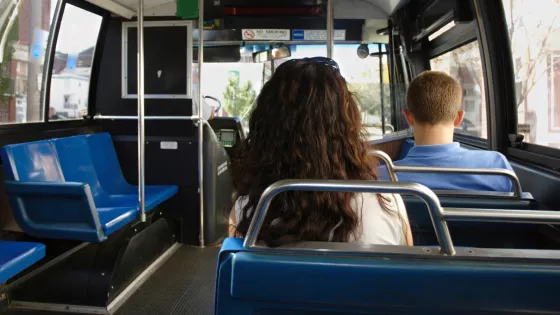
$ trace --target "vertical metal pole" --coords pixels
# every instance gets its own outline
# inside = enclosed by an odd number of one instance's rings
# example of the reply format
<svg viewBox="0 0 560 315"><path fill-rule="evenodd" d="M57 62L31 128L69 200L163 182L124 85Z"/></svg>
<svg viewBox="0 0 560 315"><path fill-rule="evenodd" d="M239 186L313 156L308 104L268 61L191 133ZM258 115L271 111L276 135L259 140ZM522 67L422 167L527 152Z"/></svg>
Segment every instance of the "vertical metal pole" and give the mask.
<svg viewBox="0 0 560 315"><path fill-rule="evenodd" d="M41 73L40 67L41 67L39 58L33 53L34 46L40 42L37 36L39 36L39 32L42 28L42 15L43 1L32 1L28 0L29 4L29 38L31 42L29 45L27 82L27 107L26 111L27 113L26 122L35 122L42 121L40 102L40 95L39 76Z"/></svg>
<svg viewBox="0 0 560 315"><path fill-rule="evenodd" d="M202 108L204 105L202 91L203 52L204 40L203 32L204 24L204 0L199 0L198 8L199 6L198 27L199 32L198 41L198 115L199 119L198 130L198 163L200 210L199 242L201 247L205 247L204 236L204 189L203 185L204 181L203 154L204 149L203 142L204 139L203 134L204 121Z"/></svg>
<svg viewBox="0 0 560 315"><path fill-rule="evenodd" d="M138 165L139 187L139 202L141 222L146 222L145 205L145 129L144 116L145 106L144 102L145 98L144 92L144 0L138 0L138 15L137 13L138 22L137 33L138 37L137 42L137 80L138 114Z"/></svg>
<svg viewBox="0 0 560 315"><path fill-rule="evenodd" d="M404 55L404 51L402 46L399 46L400 59L403 71L405 86L408 87L409 83L409 77L408 70Z"/></svg>
<svg viewBox="0 0 560 315"><path fill-rule="evenodd" d="M54 11L51 25L48 37L47 46L44 57L41 92L40 99L41 108L43 109L42 118L46 121L48 120L48 116L50 104L50 90L49 90L51 78L50 77L50 71L52 71L52 63L54 62L55 50L55 34L61 22L60 16L62 12L63 0L58 0ZM8 32L11 26L9 24L5 31ZM14 13L18 13L18 7L16 7ZM21 0L17 5L21 4ZM0 48L4 46L0 44Z"/></svg>
<svg viewBox="0 0 560 315"><path fill-rule="evenodd" d="M385 133L385 122L384 95L383 72L383 65L382 56L383 58L382 49L382 45L378 43L378 51L379 65L380 83L380 87L381 107L382 132L383 137Z"/></svg>
<svg viewBox="0 0 560 315"><path fill-rule="evenodd" d="M329 58L333 58L334 42L334 23L333 4L334 0L326 0L328 1L327 6L327 57Z"/></svg>

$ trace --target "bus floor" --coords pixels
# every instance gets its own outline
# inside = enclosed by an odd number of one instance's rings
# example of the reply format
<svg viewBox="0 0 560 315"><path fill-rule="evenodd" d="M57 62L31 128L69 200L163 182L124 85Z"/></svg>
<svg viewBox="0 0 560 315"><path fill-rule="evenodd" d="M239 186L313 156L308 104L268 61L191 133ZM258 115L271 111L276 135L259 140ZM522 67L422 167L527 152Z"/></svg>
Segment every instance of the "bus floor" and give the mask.
<svg viewBox="0 0 560 315"><path fill-rule="evenodd" d="M213 314L214 304L214 293L217 259L219 248L213 247L200 248L184 245L152 275L117 311L114 315L120 315L185 314ZM25 315L29 314L44 315L67 315L72 313L41 312L10 309L5 313L0 310L0 314L15 315Z"/></svg>

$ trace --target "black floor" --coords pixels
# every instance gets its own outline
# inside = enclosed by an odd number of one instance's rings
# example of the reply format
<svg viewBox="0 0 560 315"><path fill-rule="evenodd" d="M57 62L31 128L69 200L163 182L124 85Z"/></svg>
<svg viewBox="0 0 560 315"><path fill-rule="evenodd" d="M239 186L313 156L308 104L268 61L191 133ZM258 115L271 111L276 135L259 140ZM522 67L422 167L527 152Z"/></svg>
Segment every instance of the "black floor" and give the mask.
<svg viewBox="0 0 560 315"><path fill-rule="evenodd" d="M211 247L202 249L194 247L183 246L124 304L116 314L120 315L177 314L213 314L214 292L218 249Z"/></svg>
<svg viewBox="0 0 560 315"><path fill-rule="evenodd" d="M178 314L185 315L194 314L198 315L213 314L214 293L218 248L208 247L203 249L184 245L146 281L134 295L117 311L115 315L171 315ZM16 315L32 314L43 315L67 315L70 313L39 312L33 311L9 310L3 313L0 309L1 314Z"/></svg>

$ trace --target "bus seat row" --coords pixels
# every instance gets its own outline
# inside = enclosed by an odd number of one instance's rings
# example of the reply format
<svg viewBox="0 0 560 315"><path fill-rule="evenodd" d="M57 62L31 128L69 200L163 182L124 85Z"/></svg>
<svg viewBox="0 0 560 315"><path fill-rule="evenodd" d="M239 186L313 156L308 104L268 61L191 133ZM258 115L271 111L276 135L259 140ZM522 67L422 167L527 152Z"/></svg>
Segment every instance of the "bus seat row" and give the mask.
<svg viewBox="0 0 560 315"><path fill-rule="evenodd" d="M327 249L312 250L313 243L301 243L295 246L299 251L256 250L244 248L241 239L227 238L222 245L218 262L215 301L215 314L387 314L470 314L474 313L499 314L522 312L537 314L554 313L560 309L552 289L555 281L560 281L560 266L552 264L538 265L503 260L499 263L479 262L459 259L449 260L422 255L422 248L406 248L410 254L382 255L364 254L364 245L336 243L336 248L344 253L331 252ZM372 252L384 248L398 252L398 247L382 245L370 248ZM362 248L362 253L347 254Z"/></svg>
<svg viewBox="0 0 560 315"><path fill-rule="evenodd" d="M39 243L22 242L4 241L0 241L0 284L4 283L11 278L35 263L45 257L46 251L44 245Z"/></svg>
<svg viewBox="0 0 560 315"><path fill-rule="evenodd" d="M537 208L537 203L530 193L522 193L521 198L502 198L498 196L481 196L465 194L448 195L444 195L444 192L438 192L437 194L442 207L447 208L491 209L529 210ZM402 196L406 207L409 220L420 226L425 226L432 229L432 224L426 204L421 199L411 196Z"/></svg>
<svg viewBox="0 0 560 315"><path fill-rule="evenodd" d="M98 134L84 135L9 145L4 147L1 151L2 160L8 179L5 183L5 190L8 195L14 217L22 229L31 236L59 239L77 240L91 242L102 242L107 236L136 219L139 215L138 191L136 186L127 183L122 173L111 137L107 132ZM145 210L149 211L177 193L178 186L146 186L145 195Z"/></svg>
<svg viewBox="0 0 560 315"><path fill-rule="evenodd" d="M447 222L455 243L460 246L489 247L537 248L537 240L534 236L539 227L537 225L519 224L472 222ZM538 208L538 203L530 193L522 193L520 198L485 195L460 194L446 195L444 191L439 191L438 196L442 208L465 208L474 210L479 209L529 210ZM424 201L412 196L402 196L406 207L415 245L436 245L437 241L428 209Z"/></svg>

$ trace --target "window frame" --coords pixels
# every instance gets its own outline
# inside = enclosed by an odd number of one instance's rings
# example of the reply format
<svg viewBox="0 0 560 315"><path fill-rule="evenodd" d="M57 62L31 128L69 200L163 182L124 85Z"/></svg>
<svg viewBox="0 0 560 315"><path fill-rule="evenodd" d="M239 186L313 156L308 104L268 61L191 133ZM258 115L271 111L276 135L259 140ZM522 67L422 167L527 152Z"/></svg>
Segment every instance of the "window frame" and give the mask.
<svg viewBox="0 0 560 315"><path fill-rule="evenodd" d="M58 13L56 29L52 39L49 38L48 49L49 56L48 61L48 67L44 67L43 82L44 90L42 94L43 98L44 123L57 124L79 123L87 120L85 119L49 120L50 96L52 79L53 61L55 57L61 23L64 16L66 5L69 4L81 9L100 16L102 19L93 55L92 66L89 83L88 92L88 98L87 117L90 117L95 108L95 94L99 74L101 58L105 41L110 14L109 12L85 1L75 0L62 0L60 5L61 7Z"/></svg>
<svg viewBox="0 0 560 315"><path fill-rule="evenodd" d="M164 21L144 21L144 28L153 27L186 27L186 75L186 94L145 94L144 99L188 99L192 98L192 76L190 76L193 68L193 39L194 23L190 20L168 20ZM138 94L131 94L128 90L128 78L127 74L128 70L128 30L132 28L137 28L137 22L122 22L121 51L121 58L122 62L121 67L121 99L138 99Z"/></svg>
<svg viewBox="0 0 560 315"><path fill-rule="evenodd" d="M46 129L40 125L46 125L49 121L44 117L48 116L48 109L47 111L48 101L45 94L48 89L46 87L49 83L46 81L50 81L50 69L52 69L52 60L54 53L53 43L57 40L62 17L63 15L63 10L66 3L72 0L52 0L57 2L53 16L52 22L49 28L49 33L46 46L42 73L41 76L42 81L41 84L41 89L39 99L39 109L43 116L43 120L41 121L26 122L22 123L16 122L9 122L0 124L0 134L7 134L19 131L34 130L43 130Z"/></svg>
<svg viewBox="0 0 560 315"><path fill-rule="evenodd" d="M489 107L488 118L489 149L506 154L511 145L508 135L517 133L517 114L515 108L515 79L511 49L511 44L508 37L502 35L508 33L507 24L502 1L489 1L471 0L477 18L478 30L481 46L481 55L485 72L488 103Z"/></svg>
<svg viewBox="0 0 560 315"><path fill-rule="evenodd" d="M480 22L484 31L483 36L485 40L485 46L489 45L488 53L488 60L493 59L493 67L499 72L495 82L499 84L492 92L500 97L497 99L504 101L496 103L496 113L501 113L502 117L498 120L499 126L504 126L505 128L497 128L496 135L501 136L505 144L497 144L498 149L505 145L505 149L503 153L507 156L525 164L541 166L553 171L560 170L560 150L555 148L536 144L523 142L519 144L514 144L508 139L509 134L518 134L517 129L517 120L515 79L511 43L507 36L498 36L508 32L507 22L504 9L503 0L497 1L485 1L473 0L477 5L477 12L481 17ZM498 76L503 77L500 81Z"/></svg>

